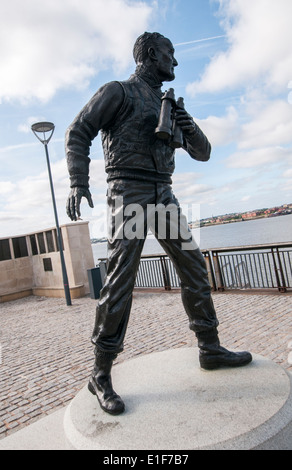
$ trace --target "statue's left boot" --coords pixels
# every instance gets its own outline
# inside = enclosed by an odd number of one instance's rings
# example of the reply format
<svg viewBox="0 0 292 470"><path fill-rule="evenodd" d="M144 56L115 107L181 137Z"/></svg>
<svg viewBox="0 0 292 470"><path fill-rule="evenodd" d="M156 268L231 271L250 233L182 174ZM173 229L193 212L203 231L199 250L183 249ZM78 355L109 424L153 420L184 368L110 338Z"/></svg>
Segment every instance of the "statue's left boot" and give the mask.
<svg viewBox="0 0 292 470"><path fill-rule="evenodd" d="M251 353L247 351L235 352L230 351L221 346L220 343L217 332L214 332L209 335L205 333L206 334L197 334L199 350L199 360L201 368L209 370L217 369L221 367L237 367L244 366L248 364L252 361L252 357Z"/></svg>
<svg viewBox="0 0 292 470"><path fill-rule="evenodd" d="M91 393L96 396L101 408L109 414L116 415L123 413L125 406L123 401L119 395L114 390L112 385L111 372L113 361L118 355L114 353L108 353L100 351L96 347L95 354L95 362L94 369L88 383L88 388Z"/></svg>

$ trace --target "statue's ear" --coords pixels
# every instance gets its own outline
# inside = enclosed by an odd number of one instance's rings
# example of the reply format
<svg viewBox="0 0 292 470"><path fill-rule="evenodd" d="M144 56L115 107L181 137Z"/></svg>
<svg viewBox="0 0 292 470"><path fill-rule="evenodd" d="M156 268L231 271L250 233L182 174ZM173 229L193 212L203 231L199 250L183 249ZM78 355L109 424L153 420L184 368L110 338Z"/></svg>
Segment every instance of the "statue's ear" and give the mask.
<svg viewBox="0 0 292 470"><path fill-rule="evenodd" d="M148 50L148 54L149 58L153 61L157 61L157 55L156 51L154 47L149 47Z"/></svg>

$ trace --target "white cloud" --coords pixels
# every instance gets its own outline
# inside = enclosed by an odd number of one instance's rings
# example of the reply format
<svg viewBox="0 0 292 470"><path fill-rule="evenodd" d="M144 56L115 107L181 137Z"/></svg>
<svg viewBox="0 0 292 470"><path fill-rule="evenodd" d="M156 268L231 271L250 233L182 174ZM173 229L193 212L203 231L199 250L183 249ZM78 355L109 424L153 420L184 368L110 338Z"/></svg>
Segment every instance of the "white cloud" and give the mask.
<svg viewBox="0 0 292 470"><path fill-rule="evenodd" d="M0 184L0 195L5 195L10 193L14 190L15 186L15 184L9 181L2 181Z"/></svg>
<svg viewBox="0 0 292 470"><path fill-rule="evenodd" d="M288 98L288 102L291 106L292 102L292 92L291 90L288 94L287 100ZM292 87L292 80L291 80L288 85L288 89L291 89Z"/></svg>
<svg viewBox="0 0 292 470"><path fill-rule="evenodd" d="M31 131L31 125L38 122L46 121L45 117L33 117L33 116L27 118L26 122L19 124L17 130L20 132L26 133L30 133Z"/></svg>
<svg viewBox="0 0 292 470"><path fill-rule="evenodd" d="M239 145L239 148L256 148L264 146L271 146L287 144L291 142L292 130L292 106L282 100L276 100L269 102L265 101L264 103L254 102L249 103L248 107L249 107L250 120L242 126Z"/></svg>
<svg viewBox="0 0 292 470"><path fill-rule="evenodd" d="M228 157L226 161L227 166L233 168L252 168L261 167L265 168L264 164L265 165L284 164L285 160L288 162L292 154L292 150L280 147L268 147L266 148L254 149L246 151L242 151L236 152Z"/></svg>
<svg viewBox="0 0 292 470"><path fill-rule="evenodd" d="M6 191L1 192L3 213L1 223L1 231L0 236L9 236L17 234L23 234L44 228L53 226L55 222L49 182L48 173L45 171L36 176L29 176L14 182L13 184L9 182L4 183L4 188ZM58 210L64 221L63 215L65 211L66 198L69 191L69 186L65 158L61 161L51 164L56 199Z"/></svg>
<svg viewBox="0 0 292 470"><path fill-rule="evenodd" d="M213 186L200 183L200 179L201 175L198 173L182 173L176 174L176 172L173 176L173 190L175 195L178 199L181 204L209 204L211 200L213 200L215 188Z"/></svg>
<svg viewBox="0 0 292 470"><path fill-rule="evenodd" d="M216 92L242 86L257 85L259 82L271 91L278 91L286 87L291 78L292 63L291 44L291 30L292 4L291 0L259 0L247 2L246 0L218 0L220 4L220 15L222 19L221 24L226 33L228 49L213 57L203 74L200 80L189 84L187 90L192 95L204 92Z"/></svg>
<svg viewBox="0 0 292 470"><path fill-rule="evenodd" d="M11 236L11 235L28 233L50 227L55 225L54 215L48 174L47 169L35 176L28 176L13 183L9 181L1 182L0 187L1 202L3 211L1 215L0 237ZM90 188L95 206L93 210L89 208L86 199L83 198L81 204L81 217L85 220L93 221L96 224L99 219L103 219L101 207L104 209L106 201L106 180L104 170L104 160L92 160L90 168ZM66 159L51 163L51 169L57 208L60 225L71 222L65 212L66 203L70 188Z"/></svg>
<svg viewBox="0 0 292 470"><path fill-rule="evenodd" d="M292 168L290 168L286 170L283 174L284 177L287 178L292 178Z"/></svg>
<svg viewBox="0 0 292 470"><path fill-rule="evenodd" d="M5 159L7 158L6 154L9 152L14 152L14 151L27 149L31 147L34 147L38 145L37 143L23 143L19 144L6 146L0 148L0 159L2 155L3 159Z"/></svg>
<svg viewBox="0 0 292 470"><path fill-rule="evenodd" d="M20 99L24 101L36 98L45 101L51 98L59 88L74 86L79 87L85 86L90 78L113 64L113 67L120 70L125 69L132 59L132 47L135 37L145 31L155 4L141 1L113 0L61 0L51 0L45 3L34 0L11 0L1 7L0 28L0 56L1 64L0 87L0 100Z"/></svg>
<svg viewBox="0 0 292 470"><path fill-rule="evenodd" d="M11 193L12 188L14 190L13 194L7 194L7 200L6 205L9 210L17 211L21 215L29 209L39 207L42 211L46 205L51 206L51 194L49 184L49 179L47 170L45 170L38 175L34 176L29 176L14 183L6 182L6 188ZM65 206L67 197L70 190L70 185L66 158L50 164L55 194L57 202L60 207ZM102 195L105 199L106 183L104 172L104 162L101 160L91 160L90 176L91 190L97 200Z"/></svg>
<svg viewBox="0 0 292 470"><path fill-rule="evenodd" d="M212 145L212 147L217 146L226 145L231 142L236 140L239 131L238 118L238 113L234 107L229 107L227 110L226 115L222 117L214 116L210 116L203 120L198 119L194 118L196 122L208 138Z"/></svg>

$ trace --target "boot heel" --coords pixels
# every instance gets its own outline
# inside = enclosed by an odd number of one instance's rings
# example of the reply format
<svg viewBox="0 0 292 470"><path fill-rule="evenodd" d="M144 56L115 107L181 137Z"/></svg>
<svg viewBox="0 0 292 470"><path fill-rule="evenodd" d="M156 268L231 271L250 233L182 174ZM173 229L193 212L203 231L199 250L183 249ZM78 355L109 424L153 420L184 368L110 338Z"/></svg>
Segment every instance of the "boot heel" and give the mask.
<svg viewBox="0 0 292 470"><path fill-rule="evenodd" d="M95 390L93 386L89 380L88 386L88 390L94 395L96 395Z"/></svg>
<svg viewBox="0 0 292 470"><path fill-rule="evenodd" d="M205 363L201 364L200 365L201 369L208 370L214 370L219 368L218 364L210 364L212 363L208 364Z"/></svg>

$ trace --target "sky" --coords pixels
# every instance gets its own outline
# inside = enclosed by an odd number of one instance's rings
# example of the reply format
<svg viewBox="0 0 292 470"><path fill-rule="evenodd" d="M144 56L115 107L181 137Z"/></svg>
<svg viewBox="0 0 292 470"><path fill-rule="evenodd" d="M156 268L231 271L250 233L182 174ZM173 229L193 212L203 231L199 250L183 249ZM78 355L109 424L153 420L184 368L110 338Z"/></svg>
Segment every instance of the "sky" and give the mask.
<svg viewBox="0 0 292 470"><path fill-rule="evenodd" d="M182 96L187 110L206 134L212 146L212 153L209 162L194 162L182 148L176 152L176 170L173 179L173 191L182 204L197 204L201 218L292 203L292 75L291 30L292 0L182 0L51 0L45 3L34 0L9 0L0 6L0 207L0 237L16 236L53 227L55 223L44 148L31 131L32 124L43 120L55 123L55 132L48 146L60 226L71 222L65 211L66 200L70 190L64 145L64 136L67 128L81 109L105 82L127 79L136 69L131 50L136 38L145 31L158 31L173 42L178 63L175 81L164 84L163 91L173 86L176 97ZM91 237L105 236L106 180L100 136L96 137L91 148L90 185L95 207L89 208L84 198L81 206L82 220L88 220Z"/></svg>

